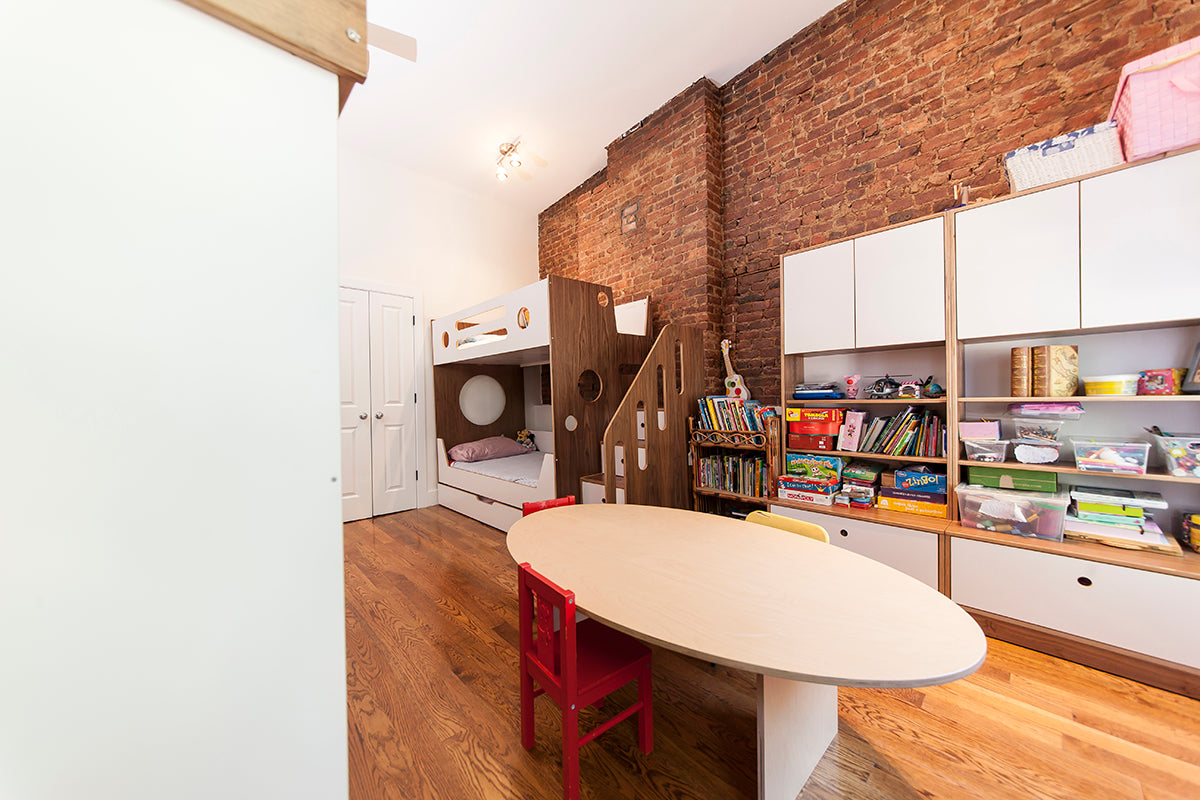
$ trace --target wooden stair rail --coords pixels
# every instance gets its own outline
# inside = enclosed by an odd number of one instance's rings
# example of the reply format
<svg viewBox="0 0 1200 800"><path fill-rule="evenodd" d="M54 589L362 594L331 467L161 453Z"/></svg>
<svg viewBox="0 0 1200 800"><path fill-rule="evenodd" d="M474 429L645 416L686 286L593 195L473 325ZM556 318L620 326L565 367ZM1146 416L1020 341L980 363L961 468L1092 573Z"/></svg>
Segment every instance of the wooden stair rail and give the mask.
<svg viewBox="0 0 1200 800"><path fill-rule="evenodd" d="M660 333L607 427L603 440L605 501L616 503L616 447L621 445L625 459L624 492L625 503L662 506L686 509L692 507L691 482L688 466L688 416L694 414L704 383L703 335L699 328L669 323ZM638 411L644 412L645 441L639 439Z"/></svg>

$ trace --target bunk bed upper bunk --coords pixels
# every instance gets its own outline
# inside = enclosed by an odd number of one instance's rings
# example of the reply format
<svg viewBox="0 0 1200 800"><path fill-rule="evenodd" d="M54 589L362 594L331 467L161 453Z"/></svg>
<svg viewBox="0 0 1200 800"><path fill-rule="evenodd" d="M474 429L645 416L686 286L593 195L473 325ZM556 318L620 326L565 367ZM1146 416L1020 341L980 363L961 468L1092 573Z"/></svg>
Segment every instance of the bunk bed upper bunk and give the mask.
<svg viewBox="0 0 1200 800"><path fill-rule="evenodd" d="M473 494L485 506L497 500L507 505L515 502L512 488L489 482L496 479L476 474L467 479L451 465L454 446L497 436L514 437L518 430L535 426L527 424L523 366L549 365L551 431L534 437L541 450L543 438L552 441L554 486L547 488L544 480L538 480L537 500L580 493L580 477L600 471L600 449L605 429L650 347L646 334L648 302L643 299L621 310L622 329L637 330L637 334L620 333L610 288L596 284L553 276L433 321L435 415L439 445L439 484L452 488L448 495L466 503L457 491ZM486 409L471 407L480 386L491 398Z"/></svg>

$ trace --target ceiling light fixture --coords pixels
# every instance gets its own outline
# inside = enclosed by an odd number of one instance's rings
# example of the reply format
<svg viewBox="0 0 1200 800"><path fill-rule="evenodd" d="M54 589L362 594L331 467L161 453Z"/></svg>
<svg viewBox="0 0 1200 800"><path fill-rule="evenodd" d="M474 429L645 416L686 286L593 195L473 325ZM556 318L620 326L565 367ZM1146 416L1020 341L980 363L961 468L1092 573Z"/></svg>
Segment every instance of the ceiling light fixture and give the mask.
<svg viewBox="0 0 1200 800"><path fill-rule="evenodd" d="M496 161L497 166L496 173L496 178L501 181L507 180L509 176L507 169L517 169L521 167L523 162L518 150L520 143L519 139L513 142L506 142L499 145L499 156Z"/></svg>

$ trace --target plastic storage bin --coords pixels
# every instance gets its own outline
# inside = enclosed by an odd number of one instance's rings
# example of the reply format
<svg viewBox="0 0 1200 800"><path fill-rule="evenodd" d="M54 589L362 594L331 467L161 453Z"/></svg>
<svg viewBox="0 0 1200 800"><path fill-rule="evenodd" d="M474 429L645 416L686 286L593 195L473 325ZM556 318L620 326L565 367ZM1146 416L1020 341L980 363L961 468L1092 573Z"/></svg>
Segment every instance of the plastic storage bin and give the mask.
<svg viewBox="0 0 1200 800"><path fill-rule="evenodd" d="M1177 436L1154 436L1155 441L1166 462L1166 471L1170 474L1176 476L1200 476L1200 434L1182 434Z"/></svg>
<svg viewBox="0 0 1200 800"><path fill-rule="evenodd" d="M1002 462L1006 459L1008 444L1008 440L997 440L963 439L963 443L967 460L978 462Z"/></svg>
<svg viewBox="0 0 1200 800"><path fill-rule="evenodd" d="M1039 418L1013 417L1011 421L1013 432L1013 438L1026 443L1054 444L1058 441L1057 436L1065 420L1046 417Z"/></svg>
<svg viewBox="0 0 1200 800"><path fill-rule="evenodd" d="M1139 376L1137 373L1088 377L1082 379L1086 395L1136 395Z"/></svg>
<svg viewBox="0 0 1200 800"><path fill-rule="evenodd" d="M1103 472L1121 474L1145 474L1150 443L1120 441L1105 439L1072 437L1071 442L1074 448L1076 467L1082 471Z"/></svg>
<svg viewBox="0 0 1200 800"><path fill-rule="evenodd" d="M1064 520L1070 497L1065 491L1050 493L1031 493L966 484L959 484L954 488L958 499L961 525L974 528L1062 542Z"/></svg>

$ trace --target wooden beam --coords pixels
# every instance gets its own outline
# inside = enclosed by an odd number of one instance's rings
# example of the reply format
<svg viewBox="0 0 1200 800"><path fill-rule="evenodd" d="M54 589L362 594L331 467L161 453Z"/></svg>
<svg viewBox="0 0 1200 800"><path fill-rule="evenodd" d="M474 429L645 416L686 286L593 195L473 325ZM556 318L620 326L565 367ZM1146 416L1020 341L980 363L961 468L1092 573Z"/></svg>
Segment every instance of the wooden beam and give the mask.
<svg viewBox="0 0 1200 800"><path fill-rule="evenodd" d="M185 3L338 75L351 84L365 81L368 67L365 0L180 0ZM349 93L347 84L341 87L341 105ZM359 41L353 41L347 31L354 31Z"/></svg>

